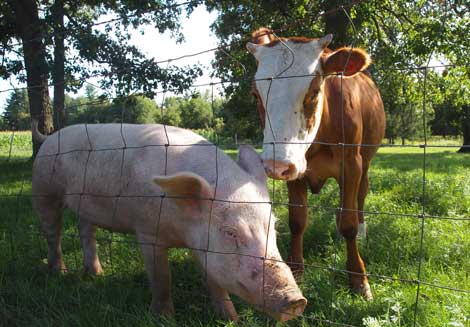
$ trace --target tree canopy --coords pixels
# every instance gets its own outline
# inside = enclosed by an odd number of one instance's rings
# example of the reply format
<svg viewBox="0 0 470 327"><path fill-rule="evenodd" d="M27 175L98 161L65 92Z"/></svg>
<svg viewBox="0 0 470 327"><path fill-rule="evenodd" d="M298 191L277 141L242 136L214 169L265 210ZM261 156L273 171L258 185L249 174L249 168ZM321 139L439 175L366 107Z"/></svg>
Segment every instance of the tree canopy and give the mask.
<svg viewBox="0 0 470 327"><path fill-rule="evenodd" d="M82 0L78 1L56 0L52 2L37 2L33 0L9 0L0 4L0 43L2 47L3 58L0 65L0 77L5 78L13 76L27 83L31 115L40 121L40 130L49 134L54 130L48 85L54 85L54 110L56 117L56 129L65 124L65 91L76 91L89 77L99 77L101 87L107 90L112 90L118 95L123 95L138 91L146 95L153 95L157 88L179 90L185 90L201 72L196 66L181 68L169 65L163 67L153 58L147 58L137 47L130 45L130 30L150 23L160 32L171 31L179 41L183 39L180 30L180 17L184 6L173 0L133 1L94 1ZM38 144L34 142L34 154L38 149Z"/></svg>
<svg viewBox="0 0 470 327"><path fill-rule="evenodd" d="M252 32L261 27L270 27L280 36L298 36L319 37L329 33L334 34L332 47L356 45L367 50L375 61L370 70L381 91L387 115L387 136L391 140L424 136L423 113L427 122L433 120L435 108L444 106L443 95L452 100L453 105L444 107L449 111L456 110L463 115L457 115L464 119L463 109L468 102L462 93L466 88L461 83L470 69L467 62L470 46L470 7L461 1L354 1L350 0L292 1L241 1L223 0L206 2L209 10L216 10L219 18L211 25L220 42L235 60L228 58L223 50L217 53L215 63L216 75L224 80L233 80L239 82L227 85L226 91L229 96L228 105L235 109L230 113L236 125L247 125L258 120L254 99L248 97L251 86L250 78L255 72L255 61L244 48ZM456 65L465 72L451 80L442 76L442 69L419 68L439 60L449 67ZM464 137L464 144L470 144L470 139L465 132L470 120L463 119L461 126L456 127ZM439 95L436 91L437 83L445 86L446 90ZM427 103L423 105L425 83ZM446 79L444 85L437 80Z"/></svg>
<svg viewBox="0 0 470 327"><path fill-rule="evenodd" d="M14 76L27 82L30 114L42 118L47 131L78 122L99 122L124 121L141 123L157 122L197 129L217 129L222 135L257 141L261 139L261 127L254 98L250 94L252 76L256 69L255 61L246 50L245 45L253 31L264 26L274 29L278 36L300 35L316 38L333 32L332 48L351 45L365 48L375 61L369 69L381 91L387 115L387 138L392 142L424 137L424 133L463 136L464 144L470 144L469 84L470 68L468 61L470 45L470 5L460 1L399 1L313 0L273 1L234 0L180 2L173 0L133 1L70 1L36 2L32 0L9 0L0 4L0 41L3 51L3 59L0 65L0 77ZM211 27L221 46L214 56L214 76L231 83L224 83L225 98L212 101L207 94L166 98L160 109L151 99L157 89L186 90L202 71L196 66L178 68L169 63L158 63L130 43L130 30L151 24L160 32L169 31L181 41L180 19L183 12L189 13L201 4L218 15ZM100 97L92 87L85 97L68 97L64 91L77 91L92 76L99 77ZM53 102L49 98L47 84L54 84ZM52 120L51 102L54 108L54 120ZM65 114L66 106L72 112ZM112 92L114 97L104 98Z"/></svg>

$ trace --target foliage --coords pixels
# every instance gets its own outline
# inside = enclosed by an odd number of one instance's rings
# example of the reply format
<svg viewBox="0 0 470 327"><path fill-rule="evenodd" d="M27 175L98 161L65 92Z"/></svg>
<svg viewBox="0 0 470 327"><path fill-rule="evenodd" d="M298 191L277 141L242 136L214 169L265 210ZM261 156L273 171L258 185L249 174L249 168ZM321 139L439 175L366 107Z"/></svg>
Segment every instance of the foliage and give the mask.
<svg viewBox="0 0 470 327"><path fill-rule="evenodd" d="M67 95L65 99L65 105L68 124L91 123L118 123L122 122L136 124L160 123L194 129L205 129L216 134L226 134L224 120L222 114L224 103L222 99L218 97L210 99L208 92L185 97L167 97L164 102L163 107L159 109L155 101L141 95L134 95L126 97L119 97L110 102L106 97L98 96L95 88L90 86L86 88L85 96L72 97ZM12 129L16 125L18 129L25 130L29 129L30 124L28 110L26 91L11 92L5 112L5 116L3 120L7 124L5 129Z"/></svg>
<svg viewBox="0 0 470 327"><path fill-rule="evenodd" d="M163 70L154 59L148 58L137 48L129 44L130 32L132 28L137 29L146 24L153 25L160 33L171 31L178 40L182 40L179 21L184 6L178 6L174 0L157 0L144 2L134 1L83 1L65 1L63 10L68 22L59 31L55 29L52 12L53 6L40 3L42 34L46 46L54 44L54 36L62 34L67 36L66 45L69 50L65 59L65 78L67 90L75 90L83 85L83 81L92 75L101 77L100 83L104 89L114 87L119 94L126 94L132 91L140 90L146 94L153 94L160 83L165 88L173 88L181 91L191 83L193 77L199 76L200 70L195 67L178 68L171 66ZM24 68L21 61L22 51L15 44L14 40L17 36L9 7L6 3L0 7L1 17L0 26L11 33L1 33L0 41L6 48L6 56L0 67L1 77L5 78L14 75L21 80L25 80ZM100 28L93 27L97 22L104 21L105 15L117 18L105 24ZM54 57L52 53L48 53L47 58L51 67L54 62ZM46 47L52 52L53 47Z"/></svg>
<svg viewBox="0 0 470 327"><path fill-rule="evenodd" d="M232 109L243 108L242 112L231 112L239 125L248 126L255 121L257 115L254 101L249 101L251 84L249 80L255 71L255 60L249 55L244 46L253 31L262 26L274 29L279 36L303 35L310 37L318 37L330 32L334 32L333 48L342 45L352 45L365 48L372 56L374 63L370 70L381 91L387 115L387 137L391 140L398 138L418 138L424 136L423 119L432 120L434 109L433 104L438 105L443 101L429 90L435 87L428 78L425 113L423 118L424 82L424 72L414 67L425 65L432 59L440 58L446 63L468 66L464 58L468 58L470 22L469 8L460 2L412 1L333 1L228 1L206 1L209 10L217 10L219 14L212 27L221 45L226 45L232 57L228 57L222 50L217 53L215 63L217 76L224 80L234 80L240 83L229 85L226 90L229 97L229 104ZM454 81L454 89L461 88L468 78L462 76ZM455 93L446 95L452 102L457 95L461 102L463 98ZM244 131L254 133L260 138L259 130L250 128ZM428 69L428 76L441 72ZM336 30L332 30L332 19L338 26ZM464 127L458 127L458 133L462 135Z"/></svg>
<svg viewBox="0 0 470 327"><path fill-rule="evenodd" d="M11 93L6 101L6 105L4 109L2 120L4 125L4 129L17 130L24 130L29 129L30 125L29 104L28 96L26 90L16 90Z"/></svg>
<svg viewBox="0 0 470 327"><path fill-rule="evenodd" d="M207 128L212 124L213 115L211 106L210 102L198 95L191 97L182 103L181 112L182 126L192 129L196 129Z"/></svg>
<svg viewBox="0 0 470 327"><path fill-rule="evenodd" d="M156 112L155 117L155 121L162 124L166 124L174 126L182 126L181 111L180 109L184 102L184 98L174 97L169 97L164 100L163 108L162 108Z"/></svg>

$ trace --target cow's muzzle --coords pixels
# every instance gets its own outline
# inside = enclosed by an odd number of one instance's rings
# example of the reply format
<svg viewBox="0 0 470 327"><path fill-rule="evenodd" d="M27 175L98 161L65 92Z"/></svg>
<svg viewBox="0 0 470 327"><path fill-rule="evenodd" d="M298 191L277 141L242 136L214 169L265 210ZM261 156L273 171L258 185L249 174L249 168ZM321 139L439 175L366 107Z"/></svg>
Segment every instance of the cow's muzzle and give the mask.
<svg viewBox="0 0 470 327"><path fill-rule="evenodd" d="M292 180L297 179L299 173L294 163L275 160L266 160L262 163L264 163L264 167L267 175L271 178L279 180Z"/></svg>

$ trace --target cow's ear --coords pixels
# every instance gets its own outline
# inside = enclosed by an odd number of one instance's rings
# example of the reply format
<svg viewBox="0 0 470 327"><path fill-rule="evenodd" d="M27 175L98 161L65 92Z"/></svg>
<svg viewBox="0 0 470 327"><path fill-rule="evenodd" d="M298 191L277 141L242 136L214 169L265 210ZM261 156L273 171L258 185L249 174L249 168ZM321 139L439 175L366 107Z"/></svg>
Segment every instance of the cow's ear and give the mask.
<svg viewBox="0 0 470 327"><path fill-rule="evenodd" d="M355 74L366 69L370 65L371 61L370 57L364 50L357 48L341 48L331 53L325 54L322 58L322 66L324 74L330 74L339 73L343 72L345 76L350 76Z"/></svg>
<svg viewBox="0 0 470 327"><path fill-rule="evenodd" d="M239 149L238 162L239 166L253 177L265 187L267 178L262 160L260 156L252 146L246 145L241 145Z"/></svg>
<svg viewBox="0 0 470 327"><path fill-rule="evenodd" d="M333 38L333 36L334 35L330 34L325 35L325 36L318 40L318 43L322 49L325 49L331 42Z"/></svg>
<svg viewBox="0 0 470 327"><path fill-rule="evenodd" d="M181 211L188 217L201 218L210 206L210 199L212 199L214 195L214 190L204 178L196 174L189 172L182 172L173 175L165 176L154 176L153 181L159 186L160 186L170 200L175 202Z"/></svg>
<svg viewBox="0 0 470 327"><path fill-rule="evenodd" d="M252 33L252 38L251 42L260 45L268 44L275 40L276 38L274 35L274 31L265 27L262 27Z"/></svg>

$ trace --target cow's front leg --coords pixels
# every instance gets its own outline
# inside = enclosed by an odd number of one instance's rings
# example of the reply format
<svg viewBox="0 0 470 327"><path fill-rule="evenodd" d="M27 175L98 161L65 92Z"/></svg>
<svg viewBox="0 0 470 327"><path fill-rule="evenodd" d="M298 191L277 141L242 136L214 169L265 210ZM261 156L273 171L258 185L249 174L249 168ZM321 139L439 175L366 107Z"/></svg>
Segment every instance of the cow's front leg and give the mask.
<svg viewBox="0 0 470 327"><path fill-rule="evenodd" d="M347 269L349 272L350 285L353 291L360 293L366 299L371 301L372 295L367 278L364 264L359 252L357 244L357 237L359 221L358 218L358 193L362 172L362 160L358 150L357 153L348 156L344 164L343 178L339 179L341 192L340 199L341 206L337 213L336 221L338 230L345 239L347 247Z"/></svg>
<svg viewBox="0 0 470 327"><path fill-rule="evenodd" d="M146 237L138 234L138 239L144 259L145 266L147 273L152 294L152 299L151 308L153 312L167 316L173 316L174 312L173 302L171 292L171 277L168 259L168 250L169 249L157 246L155 237Z"/></svg>
<svg viewBox="0 0 470 327"><path fill-rule="evenodd" d="M296 180L287 182L289 203L289 225L291 233L290 254L287 262L296 278L297 279L301 277L304 271L303 258L303 237L307 224L308 217L307 196L307 185L306 181L302 179L303 180Z"/></svg>

